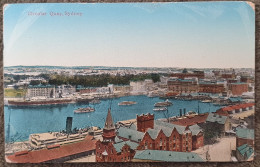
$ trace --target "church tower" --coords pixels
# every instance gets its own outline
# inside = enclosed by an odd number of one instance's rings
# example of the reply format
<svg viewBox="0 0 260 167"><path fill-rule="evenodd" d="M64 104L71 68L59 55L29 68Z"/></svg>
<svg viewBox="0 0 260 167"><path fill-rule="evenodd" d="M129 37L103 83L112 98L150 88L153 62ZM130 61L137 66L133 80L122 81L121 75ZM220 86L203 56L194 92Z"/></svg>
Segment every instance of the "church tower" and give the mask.
<svg viewBox="0 0 260 167"><path fill-rule="evenodd" d="M103 129L103 135L102 133L103 141L106 142L114 142L116 135L115 130L115 126L114 126L111 114L111 110L109 108L108 111L106 119L105 125Z"/></svg>

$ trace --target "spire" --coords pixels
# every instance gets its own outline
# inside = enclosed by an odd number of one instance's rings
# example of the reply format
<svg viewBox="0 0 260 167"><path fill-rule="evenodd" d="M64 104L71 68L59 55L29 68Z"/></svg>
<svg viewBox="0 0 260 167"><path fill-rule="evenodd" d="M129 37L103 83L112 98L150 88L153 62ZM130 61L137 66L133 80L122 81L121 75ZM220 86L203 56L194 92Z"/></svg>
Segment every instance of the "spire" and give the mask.
<svg viewBox="0 0 260 167"><path fill-rule="evenodd" d="M105 124L104 129L108 130L113 129L115 129L115 126L114 126L111 114L111 111L109 107L108 112L108 114L107 115Z"/></svg>

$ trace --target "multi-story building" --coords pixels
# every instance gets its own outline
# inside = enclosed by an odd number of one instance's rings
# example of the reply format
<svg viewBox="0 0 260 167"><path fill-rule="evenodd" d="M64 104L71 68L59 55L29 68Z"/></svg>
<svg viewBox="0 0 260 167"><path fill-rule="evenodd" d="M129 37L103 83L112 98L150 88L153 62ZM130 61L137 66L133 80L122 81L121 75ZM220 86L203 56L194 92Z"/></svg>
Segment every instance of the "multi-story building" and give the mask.
<svg viewBox="0 0 260 167"><path fill-rule="evenodd" d="M56 86L56 90L55 88L56 93L56 97L61 97L72 94L76 92L76 87L71 85L59 85L61 86Z"/></svg>
<svg viewBox="0 0 260 167"><path fill-rule="evenodd" d="M248 84L246 83L239 82L241 83L232 83L228 85L229 90L231 91L232 95L236 95L241 96L244 92L248 92Z"/></svg>
<svg viewBox="0 0 260 167"><path fill-rule="evenodd" d="M55 97L55 86L53 85L44 85L40 84L38 85L29 85L27 91L27 96L28 98L37 97L53 98Z"/></svg>
<svg viewBox="0 0 260 167"><path fill-rule="evenodd" d="M102 133L103 140L98 140L96 144L96 162L127 162L132 160L135 154L136 146L137 148L138 144L134 142L130 141L123 141L123 140L116 137L116 131L112 118L111 111L109 108L108 112L104 128L103 129L103 135Z"/></svg>
<svg viewBox="0 0 260 167"><path fill-rule="evenodd" d="M97 92L97 88L95 87L87 87L79 89L80 94L84 94L95 93Z"/></svg>
<svg viewBox="0 0 260 167"><path fill-rule="evenodd" d="M196 93L198 90L198 83L196 79L195 78L185 79L170 78L167 83L168 87L168 91L171 91L177 93Z"/></svg>
<svg viewBox="0 0 260 167"><path fill-rule="evenodd" d="M204 138L202 130L198 125L186 126L175 125L170 123L165 122L156 120L154 120L154 115L149 114L145 115L137 116L137 131L144 132L144 136L136 150L146 150L144 149L157 150L174 151L183 152L190 152L204 145Z"/></svg>
<svg viewBox="0 0 260 167"><path fill-rule="evenodd" d="M208 82L199 82L199 92L204 93L221 93L225 91L225 89L224 84L220 84Z"/></svg>
<svg viewBox="0 0 260 167"><path fill-rule="evenodd" d="M109 109L108 113L103 131L103 140L97 141L96 146L96 162L124 162L131 161L135 155L136 150L148 150L146 149L155 150L173 151L184 152L190 152L204 145L204 138L202 130L198 125L184 126L176 125L162 121L154 120L154 115L150 114L137 116L137 127L134 123L127 127L121 126L116 130L112 120L111 112Z"/></svg>

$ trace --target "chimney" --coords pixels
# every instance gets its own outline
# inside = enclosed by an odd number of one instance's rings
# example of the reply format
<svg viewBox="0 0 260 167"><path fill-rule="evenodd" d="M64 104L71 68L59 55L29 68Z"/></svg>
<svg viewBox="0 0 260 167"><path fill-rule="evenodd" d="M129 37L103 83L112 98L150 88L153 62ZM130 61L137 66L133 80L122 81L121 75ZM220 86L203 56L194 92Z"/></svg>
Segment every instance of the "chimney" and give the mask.
<svg viewBox="0 0 260 167"><path fill-rule="evenodd" d="M72 132L72 121L73 117L67 117L66 124L66 133L69 134Z"/></svg>

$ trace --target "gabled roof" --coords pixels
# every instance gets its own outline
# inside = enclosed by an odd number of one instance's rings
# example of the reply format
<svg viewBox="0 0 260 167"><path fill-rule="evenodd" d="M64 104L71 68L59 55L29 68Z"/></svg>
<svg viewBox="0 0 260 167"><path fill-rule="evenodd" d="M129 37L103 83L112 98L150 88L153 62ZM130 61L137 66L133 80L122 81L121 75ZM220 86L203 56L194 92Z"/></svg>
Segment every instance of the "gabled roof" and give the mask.
<svg viewBox="0 0 260 167"><path fill-rule="evenodd" d="M118 138L116 135L115 139L115 143L119 143L124 141L123 140Z"/></svg>
<svg viewBox="0 0 260 167"><path fill-rule="evenodd" d="M225 124L226 120L227 120L227 116L223 116L213 113L209 113L209 114L206 121L209 122L214 122L220 124Z"/></svg>
<svg viewBox="0 0 260 167"><path fill-rule="evenodd" d="M161 130L156 129L158 130L154 129L150 129L150 127L147 131L147 132L153 140L156 139L160 131Z"/></svg>
<svg viewBox="0 0 260 167"><path fill-rule="evenodd" d="M248 129L240 128L235 129L237 130L236 133L237 137L241 138L254 140L254 129Z"/></svg>
<svg viewBox="0 0 260 167"><path fill-rule="evenodd" d="M202 131L202 130L196 123L195 125L189 126L190 131L191 129L192 135L198 135L200 131L201 133Z"/></svg>
<svg viewBox="0 0 260 167"><path fill-rule="evenodd" d="M135 150L139 144L135 143L136 142L127 141L126 142L122 142L114 144L113 145L117 152L120 153L121 152L123 147L126 145L131 146L129 147L133 150Z"/></svg>
<svg viewBox="0 0 260 167"><path fill-rule="evenodd" d="M161 126L173 129L174 129L175 127L179 134L182 134L185 130L186 127L184 126L176 125L169 123L161 121L155 120L154 123L154 127L155 129L159 127L155 127L157 126L161 127Z"/></svg>
<svg viewBox="0 0 260 167"><path fill-rule="evenodd" d="M117 136L128 139L133 141L140 142L142 139L144 135L144 134L145 133L141 132L127 128L123 127L120 127L117 131Z"/></svg>
<svg viewBox="0 0 260 167"><path fill-rule="evenodd" d="M159 131L162 130L165 135L165 136L169 137L172 133L173 129L168 127L160 126L158 126L158 125L154 127L154 129Z"/></svg>
<svg viewBox="0 0 260 167"><path fill-rule="evenodd" d="M108 130L113 129L115 129L115 126L114 126L112 118L110 109L108 109L108 111L105 124L104 129Z"/></svg>
<svg viewBox="0 0 260 167"><path fill-rule="evenodd" d="M178 152L170 151L152 150L144 150L140 151L136 151L136 153L134 157L134 159L137 159L151 161L157 161L174 162L202 162L204 161L198 154L190 152Z"/></svg>
<svg viewBox="0 0 260 167"><path fill-rule="evenodd" d="M243 144L245 145L241 145L240 147L237 147L237 151L239 151L239 152L242 156L246 157L247 160L254 152L253 148L247 144Z"/></svg>
<svg viewBox="0 0 260 167"><path fill-rule="evenodd" d="M129 129L136 130L137 130L137 128L135 124L133 123L132 123L129 128Z"/></svg>

